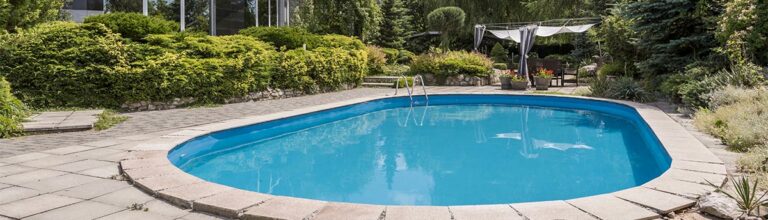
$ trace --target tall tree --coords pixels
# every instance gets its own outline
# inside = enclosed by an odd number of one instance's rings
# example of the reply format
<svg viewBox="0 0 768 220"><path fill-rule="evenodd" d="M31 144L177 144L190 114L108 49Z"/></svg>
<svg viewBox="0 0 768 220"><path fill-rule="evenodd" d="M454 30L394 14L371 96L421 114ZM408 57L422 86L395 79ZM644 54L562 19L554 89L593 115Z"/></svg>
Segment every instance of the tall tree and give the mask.
<svg viewBox="0 0 768 220"><path fill-rule="evenodd" d="M768 33L768 2L761 0L730 0L725 5L725 11L719 19L718 24L717 37L724 45L721 51L725 53L732 62L741 64L749 62L755 63L761 65L768 65Z"/></svg>
<svg viewBox="0 0 768 220"><path fill-rule="evenodd" d="M373 41L377 36L382 17L381 11L376 0L305 0L304 4L309 3L313 7L303 7L299 9L312 10L300 12L304 17L303 24L307 26L310 31L323 34L338 34L350 36L356 36L365 42Z"/></svg>
<svg viewBox="0 0 768 220"><path fill-rule="evenodd" d="M379 36L376 42L379 46L394 48L402 48L408 33L407 32L408 18L406 12L407 12L401 0L383 0L382 8L383 18L379 32Z"/></svg>
<svg viewBox="0 0 768 220"><path fill-rule="evenodd" d="M713 24L720 12L721 6L717 5L715 0L654 0L650 1L639 1L631 3L627 6L626 14L627 18L635 21L632 27L638 34L637 48L645 55L636 64L641 73L648 75L658 75L678 72L683 70L685 66L695 61L709 57L714 49L718 44L714 36Z"/></svg>
<svg viewBox="0 0 768 220"><path fill-rule="evenodd" d="M17 28L27 28L35 25L39 23L56 20L62 17L61 10L67 0L0 0L0 24L2 24L5 31L10 32L15 32Z"/></svg>

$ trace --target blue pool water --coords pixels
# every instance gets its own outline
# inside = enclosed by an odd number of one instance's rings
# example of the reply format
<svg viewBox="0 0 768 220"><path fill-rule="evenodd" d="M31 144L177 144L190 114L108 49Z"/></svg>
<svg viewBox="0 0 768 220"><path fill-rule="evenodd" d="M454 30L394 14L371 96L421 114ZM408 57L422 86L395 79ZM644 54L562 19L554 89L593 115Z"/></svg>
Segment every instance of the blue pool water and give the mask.
<svg viewBox="0 0 768 220"><path fill-rule="evenodd" d="M205 180L242 189L277 195L332 201L388 205L462 205L493 204L568 199L611 192L640 185L660 175L670 166L671 160L649 128L634 109L620 104L598 101L558 97L486 95L432 95L427 106L422 96L412 109L407 98L388 98L219 132L193 139L170 151L169 159L182 170Z"/></svg>

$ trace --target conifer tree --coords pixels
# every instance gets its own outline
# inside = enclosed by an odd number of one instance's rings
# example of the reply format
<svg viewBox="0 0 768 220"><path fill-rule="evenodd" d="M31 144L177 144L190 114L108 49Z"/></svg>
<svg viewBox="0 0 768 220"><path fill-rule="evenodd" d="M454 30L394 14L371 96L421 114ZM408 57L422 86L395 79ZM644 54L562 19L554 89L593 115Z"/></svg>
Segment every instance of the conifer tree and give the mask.
<svg viewBox="0 0 768 220"><path fill-rule="evenodd" d="M381 7L383 15L383 19L379 31L379 36L377 40L377 44L382 47L395 48L399 49L402 48L407 36L406 29L408 20L406 14L407 10L405 9L401 0L383 0L383 3Z"/></svg>

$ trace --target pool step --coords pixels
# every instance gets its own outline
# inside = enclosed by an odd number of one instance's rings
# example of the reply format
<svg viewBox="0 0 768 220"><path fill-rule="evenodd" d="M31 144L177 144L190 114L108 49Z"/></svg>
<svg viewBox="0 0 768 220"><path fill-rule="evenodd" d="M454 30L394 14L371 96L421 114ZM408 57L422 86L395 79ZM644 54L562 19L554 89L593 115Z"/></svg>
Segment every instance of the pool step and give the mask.
<svg viewBox="0 0 768 220"><path fill-rule="evenodd" d="M384 88L390 88L394 87L393 84L394 83L373 83L365 82L361 84L363 85L361 86L365 87L369 87Z"/></svg>

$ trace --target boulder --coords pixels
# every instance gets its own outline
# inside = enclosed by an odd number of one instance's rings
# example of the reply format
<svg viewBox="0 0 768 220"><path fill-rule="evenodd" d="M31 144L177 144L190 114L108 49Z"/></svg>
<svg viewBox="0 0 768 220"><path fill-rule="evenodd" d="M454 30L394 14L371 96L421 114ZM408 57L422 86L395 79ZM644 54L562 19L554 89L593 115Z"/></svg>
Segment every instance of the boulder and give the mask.
<svg viewBox="0 0 768 220"><path fill-rule="evenodd" d="M717 192L713 192L706 195L700 197L697 204L699 211L721 218L728 219L738 219L743 213L738 206L737 202L729 197L721 193Z"/></svg>

